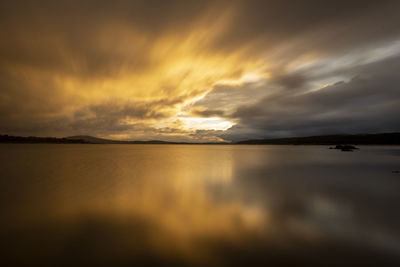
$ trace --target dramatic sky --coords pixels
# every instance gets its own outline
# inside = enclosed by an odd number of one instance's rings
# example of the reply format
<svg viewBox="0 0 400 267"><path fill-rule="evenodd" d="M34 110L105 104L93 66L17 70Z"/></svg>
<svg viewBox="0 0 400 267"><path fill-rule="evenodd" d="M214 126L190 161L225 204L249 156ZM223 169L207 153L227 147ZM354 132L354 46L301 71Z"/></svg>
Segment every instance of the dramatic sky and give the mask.
<svg viewBox="0 0 400 267"><path fill-rule="evenodd" d="M345 1L225 0L176 0L88 1L82 0L34 1L2 0L0 4L0 134L49 136L90 135L107 138L144 140L153 139L188 141L208 141L346 133L366 133L400 131L400 1L364 1L349 0Z"/></svg>

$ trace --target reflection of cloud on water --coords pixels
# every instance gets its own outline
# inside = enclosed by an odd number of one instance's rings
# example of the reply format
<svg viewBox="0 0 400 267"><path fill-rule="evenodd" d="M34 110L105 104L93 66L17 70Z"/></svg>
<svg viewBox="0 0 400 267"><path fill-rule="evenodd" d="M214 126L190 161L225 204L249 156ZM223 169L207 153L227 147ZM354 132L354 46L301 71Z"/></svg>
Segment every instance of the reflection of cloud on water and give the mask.
<svg viewBox="0 0 400 267"><path fill-rule="evenodd" d="M344 203L340 203L339 201L319 196L309 199L307 219L317 229L327 235L334 236L338 239L348 240L350 242L364 242L369 246L393 252L400 253L400 240L396 239L394 234L385 229L375 223L364 221L360 218L358 218L356 212L350 207Z"/></svg>
<svg viewBox="0 0 400 267"><path fill-rule="evenodd" d="M268 263L274 266L312 265L321 266L328 262L335 266L351 265L358 266L368 263L378 266L385 266L385 261L399 262L399 234L396 222L397 217L391 214L396 206L397 195L393 194L397 181L390 178L358 175L359 167L353 168L346 161L338 167L338 158L323 148L301 148L226 146L178 146L122 146L110 146L97 147L87 146L76 151L73 146L66 147L63 154L53 153L48 162L34 158L30 161L31 187L25 187L25 199L10 199L7 212L8 218L2 221L1 241L7 249L5 259L30 262L64 262L68 265L77 265L73 261L94 263L151 264L157 266L191 264L198 266L257 266ZM307 150L311 158L305 158L306 152L301 150ZM16 193L21 188L15 182ZM327 157L321 158L319 152Z"/></svg>
<svg viewBox="0 0 400 267"><path fill-rule="evenodd" d="M255 203L251 204L245 203L239 197L233 193L231 184L232 176L232 158L231 151L220 151L219 155L204 155L204 150L188 154L171 154L174 159L169 167L161 170L156 168L146 168L142 175L146 178L140 183L133 186L123 186L115 191L113 198L114 203L111 210L102 211L108 213L118 210L120 217L129 214L135 214L148 219L157 226L158 231L151 237L153 242L156 246L171 249L175 248L190 253L204 249L206 247L199 247L199 240L218 239L225 239L240 242L240 238L250 232L258 231L265 226L265 212ZM173 244L169 241L173 239Z"/></svg>
<svg viewBox="0 0 400 267"><path fill-rule="evenodd" d="M323 247L328 244L333 248L337 249L341 246L348 247L347 254L358 250L365 251L369 250L373 253L381 253L393 256L400 254L400 245L399 232L394 229L388 228L380 218L371 218L372 214L364 214L357 210L357 205L351 202L347 202L339 197L333 197L328 195L323 195L310 192L307 194L300 190L285 188L282 192L282 189L275 185L264 190L266 195L264 202L267 206L269 213L268 235L265 240L278 246L282 243L298 242L300 240L303 245L308 246L312 244Z"/></svg>
<svg viewBox="0 0 400 267"><path fill-rule="evenodd" d="M267 211L257 203L248 203L243 201L232 186L232 152L223 148L214 155L196 147L191 150L183 151L165 148L159 153L148 158L148 154L140 155L141 151L135 151L141 158L141 165L133 167L136 159L114 160L108 163L107 168L87 168L87 164L82 164L86 177L82 179L72 179L71 169L65 168L63 172L56 173L60 176L56 181L62 183L54 187L58 192L45 192L49 196L43 195L44 209L38 217L26 219L19 229L10 227L10 233L34 233L32 239L27 238L26 247L34 250L34 244L37 240L44 239L44 248L49 244L57 253L66 254L65 246L76 246L72 253L89 248L99 257L99 261L113 260L115 254L129 261L142 257L135 254L149 253L164 259L176 257L187 262L210 261L218 260L212 244L222 242L231 246L241 246L244 239L258 234L267 226ZM75 160L68 158L67 165L79 166ZM92 255L80 255L84 259L92 259ZM46 253L39 251L38 256L46 257ZM52 233L60 236L55 238Z"/></svg>

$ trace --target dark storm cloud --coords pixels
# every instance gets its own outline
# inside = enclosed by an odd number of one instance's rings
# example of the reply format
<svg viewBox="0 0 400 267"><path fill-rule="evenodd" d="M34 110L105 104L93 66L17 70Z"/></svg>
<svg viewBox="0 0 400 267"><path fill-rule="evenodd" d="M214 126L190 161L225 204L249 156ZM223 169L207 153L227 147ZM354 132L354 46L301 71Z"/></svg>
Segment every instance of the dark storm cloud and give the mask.
<svg viewBox="0 0 400 267"><path fill-rule="evenodd" d="M273 75L272 82L273 82L282 87L285 89L299 89L303 88L306 84L307 82L307 78L301 73L279 73Z"/></svg>
<svg viewBox="0 0 400 267"><path fill-rule="evenodd" d="M376 42L393 39L399 32L399 21L397 15L400 10L400 5L398 1L319 1L315 0L307 1L261 1L246 1L240 2L240 10L235 18L234 23L230 24L230 28L220 36L218 44L222 49L232 48L233 49L249 40L257 40L260 47L256 50L264 48L281 50L285 51L288 42L295 42L296 48L291 47L292 57L297 53L316 50L330 53L372 44ZM286 58L280 59L285 62Z"/></svg>
<svg viewBox="0 0 400 267"><path fill-rule="evenodd" d="M346 83L342 81L316 91L305 93L299 95L282 92L277 92L260 100L256 105L240 106L232 116L240 119L239 125L229 130L231 137L239 139L244 138L248 135L259 138L264 137L344 133L383 132L400 131L400 125L397 114L400 109L400 77L398 73L400 66L400 57L390 59L362 66L357 69L359 74Z"/></svg>

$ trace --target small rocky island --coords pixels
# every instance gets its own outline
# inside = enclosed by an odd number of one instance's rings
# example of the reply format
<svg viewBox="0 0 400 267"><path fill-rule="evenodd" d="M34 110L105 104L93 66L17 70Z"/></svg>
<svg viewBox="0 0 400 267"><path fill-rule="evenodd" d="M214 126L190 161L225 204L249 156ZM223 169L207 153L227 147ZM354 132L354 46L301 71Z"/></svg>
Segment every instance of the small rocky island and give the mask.
<svg viewBox="0 0 400 267"><path fill-rule="evenodd" d="M355 150L360 149L356 147L351 145L336 145L335 147L331 147L328 149L336 149L347 152L351 152Z"/></svg>

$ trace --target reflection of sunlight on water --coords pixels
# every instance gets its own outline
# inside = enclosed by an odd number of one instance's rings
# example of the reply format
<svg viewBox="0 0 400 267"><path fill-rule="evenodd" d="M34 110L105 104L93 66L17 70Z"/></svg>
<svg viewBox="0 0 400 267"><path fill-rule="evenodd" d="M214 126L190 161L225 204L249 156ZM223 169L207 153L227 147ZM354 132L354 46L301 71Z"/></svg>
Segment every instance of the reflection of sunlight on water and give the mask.
<svg viewBox="0 0 400 267"><path fill-rule="evenodd" d="M228 153L213 164L208 161L209 168L199 168L190 163L191 159L198 164L205 158L186 158L177 166L171 166L169 174L163 170L151 169L152 175L146 175L146 182L140 188L136 187L129 188L120 204L126 212L132 212L145 217L156 223L163 233L156 233L154 241L157 246L175 247L180 250L184 250L189 253L202 251L198 246L198 240L206 240L210 238L239 238L243 231L253 231L263 223L263 211L255 206L249 207L238 198L231 195L222 199L214 197L209 190L209 186L222 186L224 190L231 190L232 170L232 156ZM174 240L172 245L170 239ZM158 180L161 176L162 181Z"/></svg>
<svg viewBox="0 0 400 267"><path fill-rule="evenodd" d="M204 240L228 240L240 243L242 238L248 234L259 231L266 225L265 210L255 204L246 203L237 195L233 193L235 189L232 184L233 174L233 158L230 150L222 150L213 155L202 149L194 150L188 153L172 150L156 159L152 158L143 161L140 167L132 168L129 161L118 161L118 167L113 170L113 185L107 189L106 198L102 199L97 193L91 197L90 189L78 193L73 202L69 202L66 210L60 210L59 216L76 216L76 214L95 213L131 220L131 216L143 218L154 226L148 233L148 240L154 249L158 249L161 253L177 251L191 257L205 257L207 253L206 247L201 245ZM163 159L163 168L157 167L157 161ZM71 189L65 186L66 191Z"/></svg>

